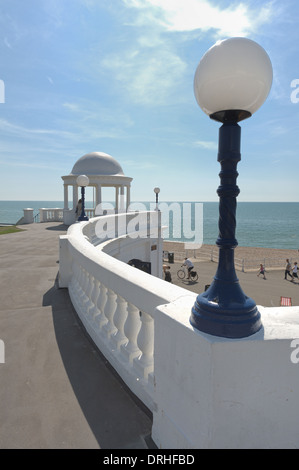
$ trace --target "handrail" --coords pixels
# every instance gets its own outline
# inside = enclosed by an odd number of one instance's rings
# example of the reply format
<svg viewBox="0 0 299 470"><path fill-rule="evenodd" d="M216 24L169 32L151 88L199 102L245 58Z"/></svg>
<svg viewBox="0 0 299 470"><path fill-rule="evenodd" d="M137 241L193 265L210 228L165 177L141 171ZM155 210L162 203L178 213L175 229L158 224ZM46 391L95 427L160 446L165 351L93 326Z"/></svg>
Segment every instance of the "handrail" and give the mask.
<svg viewBox="0 0 299 470"><path fill-rule="evenodd" d="M129 233L101 242L96 234L96 225L100 218L101 222L118 221L124 214L110 216L102 216L89 221L74 224L69 228L66 236L60 237L62 242L67 242L67 257L63 250L64 243L61 243L61 251L60 268L63 268L64 260L68 258L70 266L70 273L67 285L73 305L91 338L123 379L136 395L153 411L154 408L154 324L158 306L171 303L183 298L195 300L196 295L182 288L169 283L157 277L152 276L133 267L124 262L114 258L107 253L113 245L124 242L130 237ZM137 248L138 243L144 243L146 239L134 240ZM134 214L126 214L130 221ZM146 237L147 243L151 243L151 237Z"/></svg>

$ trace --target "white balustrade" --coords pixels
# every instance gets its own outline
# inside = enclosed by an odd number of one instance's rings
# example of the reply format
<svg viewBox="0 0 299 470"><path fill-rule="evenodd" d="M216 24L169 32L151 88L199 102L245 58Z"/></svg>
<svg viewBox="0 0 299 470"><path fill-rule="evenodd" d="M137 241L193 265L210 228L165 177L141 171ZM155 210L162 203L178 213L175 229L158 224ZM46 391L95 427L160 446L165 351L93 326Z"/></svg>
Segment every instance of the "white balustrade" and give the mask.
<svg viewBox="0 0 299 470"><path fill-rule="evenodd" d="M191 294L185 290L161 280L157 277L149 275L111 256L114 252L120 256L120 250L136 253L138 240L129 237L125 230L126 224L134 218L136 214L127 214L100 216L102 226L108 225L116 227L116 234L120 233L121 237L103 241L96 232L96 224L99 218L73 225L69 228L67 235L69 243L68 248L72 261L68 284L71 299L76 310L92 339L123 379L137 396L151 409L154 407L154 389L153 385L154 363L154 324L156 307L170 302L174 299ZM148 237L148 243L161 244L161 265L162 267L162 245L161 238L152 241ZM142 219L149 224L151 219L150 214L146 213ZM141 236L149 236L150 230L145 226ZM147 251L151 252L149 244ZM140 243L144 243L144 237ZM158 250L154 252L159 254Z"/></svg>
<svg viewBox="0 0 299 470"><path fill-rule="evenodd" d="M40 222L62 222L63 220L63 209L59 208L43 208L39 209L40 218Z"/></svg>
<svg viewBox="0 0 299 470"><path fill-rule="evenodd" d="M104 241L95 230L98 217L89 221L73 224L60 242L61 258L60 287L68 287L71 300L85 328L97 347L131 390L153 413L152 437L157 446L164 449L221 448L250 447L297 448L299 425L295 417L298 406L299 378L296 367L290 359L290 340L299 337L298 307L278 308L274 309L259 307L263 316L263 330L252 337L236 341L206 335L194 330L189 321L189 316L197 295L126 264L137 253L151 253L151 246L155 243L162 258L161 239L145 241L132 240L128 233L116 233L114 238ZM114 222L117 227L118 215L101 216L101 224ZM269 370L269 357L274 357L275 371ZM229 419L231 424L229 433L222 433ZM252 394L251 383L255 383L256 393ZM135 216L131 214L126 220L131 220ZM256 381L257 374L264 379ZM244 431L240 436L240 425ZM281 381L282 374L286 379Z"/></svg>

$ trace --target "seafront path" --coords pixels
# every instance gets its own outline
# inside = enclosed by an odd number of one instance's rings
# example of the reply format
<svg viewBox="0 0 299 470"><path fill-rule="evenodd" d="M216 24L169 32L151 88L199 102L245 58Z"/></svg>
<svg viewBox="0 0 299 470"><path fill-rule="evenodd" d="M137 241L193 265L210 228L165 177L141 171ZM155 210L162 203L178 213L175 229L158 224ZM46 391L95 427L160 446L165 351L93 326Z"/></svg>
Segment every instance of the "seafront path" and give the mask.
<svg viewBox="0 0 299 470"><path fill-rule="evenodd" d="M152 419L148 411L130 392L88 338L71 304L67 289L59 289L56 284L59 265L59 235L66 233L67 227L58 223L36 223L22 226L25 231L0 236L0 338L5 344L5 362L0 364L0 449L146 449L152 445L150 438Z"/></svg>
<svg viewBox="0 0 299 470"><path fill-rule="evenodd" d="M5 362L0 364L0 449L146 449L154 446L150 438L152 419L150 413L131 393L94 346L84 330L70 301L67 289L58 289L57 278L59 267L59 235L66 233L67 227L56 222L20 226L24 231L0 236L0 338L5 344ZM299 305L299 284L284 280L284 270L276 270L266 273L267 280L257 277L258 265L255 272L236 272L244 292L255 300L258 305L279 306L280 296L290 296L294 305ZM174 252L174 263L169 264L174 283L198 293L203 292L205 285L210 284L217 269L216 262L193 260L200 279L196 283L178 280L176 273L182 262L179 255Z"/></svg>
<svg viewBox="0 0 299 470"><path fill-rule="evenodd" d="M256 259L256 268L249 271L244 272L236 270L237 277L244 292L248 296L254 299L256 304L266 307L276 307L280 306L280 297L290 297L293 306L299 306L299 279L294 279L291 283L291 277L284 281L284 268L267 268L265 275L266 279L261 275L257 277L259 270L259 264L263 259L263 249L257 250L262 253L260 260ZM163 262L164 264L169 265L173 284L183 287L193 292L200 293L204 292L205 286L211 284L216 273L217 269L217 262L205 261L201 261L192 257L191 258L199 277L197 282L188 281L187 279L181 280L177 278L177 272L184 261L183 252L174 253L174 263ZM284 266L286 264L284 259L288 258L299 262L299 252L296 250L279 250L280 257ZM249 259L255 260L256 252L256 248L246 248L246 253ZM172 244L165 242L164 245L170 251ZM272 249L271 252L274 259L278 250Z"/></svg>

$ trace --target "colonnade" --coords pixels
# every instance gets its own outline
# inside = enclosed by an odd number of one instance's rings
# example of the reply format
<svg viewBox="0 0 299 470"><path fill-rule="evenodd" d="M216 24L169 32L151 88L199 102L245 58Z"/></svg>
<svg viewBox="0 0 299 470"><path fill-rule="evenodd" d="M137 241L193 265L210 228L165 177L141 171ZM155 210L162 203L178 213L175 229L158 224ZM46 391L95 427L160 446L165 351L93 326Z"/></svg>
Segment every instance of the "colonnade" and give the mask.
<svg viewBox="0 0 299 470"><path fill-rule="evenodd" d="M113 185L108 185L115 188L115 212L126 212L130 204L130 184L117 184ZM73 192L73 198L72 196L73 203L71 209L75 210L79 199L78 192L79 188L77 184L71 183L64 183L64 210L69 210L69 188L71 185ZM95 208L102 203L102 188L109 187L98 183L90 183L89 187L90 186L95 188Z"/></svg>

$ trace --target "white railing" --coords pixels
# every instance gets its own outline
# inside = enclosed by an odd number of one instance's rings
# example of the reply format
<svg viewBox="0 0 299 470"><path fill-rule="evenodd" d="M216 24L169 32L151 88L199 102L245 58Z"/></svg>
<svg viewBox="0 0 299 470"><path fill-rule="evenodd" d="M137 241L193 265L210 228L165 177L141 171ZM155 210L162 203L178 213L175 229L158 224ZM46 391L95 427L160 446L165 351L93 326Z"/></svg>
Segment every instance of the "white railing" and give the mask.
<svg viewBox="0 0 299 470"><path fill-rule="evenodd" d="M259 308L263 321L263 328L253 336L236 340L218 337L202 333L191 326L189 321L191 309L196 299L196 294L173 285L157 277L149 275L125 263L132 254L150 253L162 258L162 245L159 232L152 237L152 227L147 226L151 213L148 213L143 231L147 238L132 238L130 231L124 232L124 220L130 222L134 214L104 216L72 225L66 235L60 237L59 287L68 287L71 300L84 326L96 345L131 390L153 413L152 439L160 449L228 448L298 448L299 422L294 417L298 408L299 376L296 368L298 349L290 351L290 347L298 348L299 338L298 307ZM108 239L102 240L97 225L100 219L99 225L105 228ZM276 369L269 368L269 356L273 359ZM222 432L230 421L229 432Z"/></svg>
<svg viewBox="0 0 299 470"><path fill-rule="evenodd" d="M125 217L127 224L135 214L101 216L101 224L106 223L108 227L112 221L121 222L114 225L122 228L121 237L115 237L102 243L96 233L96 225L100 218L72 225L65 236L60 237L60 287L68 287L71 300L80 318L91 337L100 350L135 394L153 411L155 407L153 395L154 389L154 331L156 307L186 296L194 302L196 295L141 271L107 254L118 251L120 245L127 246L131 234L123 233ZM155 246L163 239L150 238L150 230L153 231L153 227L146 224L147 242ZM131 240L137 250L139 245L145 243L145 238ZM162 251L157 250L157 256L162 257ZM67 263L69 268L65 272L64 267ZM151 213L147 213L149 223Z"/></svg>
<svg viewBox="0 0 299 470"><path fill-rule="evenodd" d="M40 218L40 222L58 222L63 221L63 209L59 208L40 208L39 210Z"/></svg>
<svg viewBox="0 0 299 470"><path fill-rule="evenodd" d="M39 211L39 216L40 222L63 222L63 209L59 208L40 208ZM88 218L93 218L94 216L95 210L93 209L86 209L85 207L85 213Z"/></svg>

